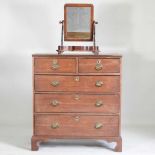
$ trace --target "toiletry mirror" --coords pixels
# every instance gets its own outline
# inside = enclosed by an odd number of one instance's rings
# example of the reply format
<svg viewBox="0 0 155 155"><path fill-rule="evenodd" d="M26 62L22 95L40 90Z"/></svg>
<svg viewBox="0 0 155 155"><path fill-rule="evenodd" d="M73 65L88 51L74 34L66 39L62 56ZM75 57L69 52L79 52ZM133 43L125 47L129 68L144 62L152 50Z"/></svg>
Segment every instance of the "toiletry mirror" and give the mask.
<svg viewBox="0 0 155 155"><path fill-rule="evenodd" d="M94 9L93 4L76 4L70 3L64 5L64 20L59 21L59 22L61 25L61 45L59 45L57 50L58 54L62 54L64 51L68 51L75 52L73 51L86 52L92 52L97 55L99 52L99 48L100 47L96 46L95 31L95 25L99 23L95 21L94 20ZM75 45L69 46L64 45L64 41L87 41L85 42L89 41L93 42L93 45L89 46L83 46L85 45L79 46Z"/></svg>
<svg viewBox="0 0 155 155"><path fill-rule="evenodd" d="M64 40L67 41L92 41L93 39L93 20L94 13L93 11L94 9L92 4L66 4L64 7Z"/></svg>

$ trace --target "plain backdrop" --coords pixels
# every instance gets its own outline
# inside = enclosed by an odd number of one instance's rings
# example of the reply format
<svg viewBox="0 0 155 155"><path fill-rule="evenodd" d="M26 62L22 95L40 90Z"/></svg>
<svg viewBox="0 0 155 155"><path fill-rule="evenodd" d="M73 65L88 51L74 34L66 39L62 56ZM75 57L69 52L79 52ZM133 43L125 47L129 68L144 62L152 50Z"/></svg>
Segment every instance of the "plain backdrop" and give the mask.
<svg viewBox="0 0 155 155"><path fill-rule="evenodd" d="M123 125L155 125L155 0L75 0L0 0L0 126L11 125L25 125L31 128L32 122L32 54L37 53L56 53L57 46L60 44L60 39L61 27L58 22L63 19L63 7L65 3L75 2L82 3L93 3L95 8L95 20L99 22L96 34L97 45L99 45L102 52L107 53L117 53L123 55L122 74L123 72L122 83L122 121Z"/></svg>

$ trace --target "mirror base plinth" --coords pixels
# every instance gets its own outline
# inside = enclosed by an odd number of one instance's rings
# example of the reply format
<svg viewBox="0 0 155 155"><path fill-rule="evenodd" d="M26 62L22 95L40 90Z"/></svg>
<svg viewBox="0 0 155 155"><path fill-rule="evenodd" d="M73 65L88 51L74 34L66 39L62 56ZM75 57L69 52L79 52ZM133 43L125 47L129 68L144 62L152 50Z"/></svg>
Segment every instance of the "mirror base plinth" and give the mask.
<svg viewBox="0 0 155 155"><path fill-rule="evenodd" d="M96 55L98 55L100 51L99 52L99 47L97 46L58 46L58 49L56 51L59 53L57 54L62 54L63 52L67 51L78 52L76 51L83 52L92 52Z"/></svg>

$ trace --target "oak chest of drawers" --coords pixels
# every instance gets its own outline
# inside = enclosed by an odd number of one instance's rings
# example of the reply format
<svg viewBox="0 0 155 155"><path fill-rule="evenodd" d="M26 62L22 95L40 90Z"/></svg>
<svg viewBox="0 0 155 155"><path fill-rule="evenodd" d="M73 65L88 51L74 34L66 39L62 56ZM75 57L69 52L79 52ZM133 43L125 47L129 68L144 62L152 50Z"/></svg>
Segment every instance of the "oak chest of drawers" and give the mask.
<svg viewBox="0 0 155 155"><path fill-rule="evenodd" d="M37 54L33 56L33 127L32 146L32 150L38 150L38 143L50 139L97 139L106 140L110 142L116 142L115 151L122 151L122 142L120 132L120 120L121 115L120 110L121 109L120 102L120 93L121 71L120 67L121 65L121 56L115 55L63 55Z"/></svg>

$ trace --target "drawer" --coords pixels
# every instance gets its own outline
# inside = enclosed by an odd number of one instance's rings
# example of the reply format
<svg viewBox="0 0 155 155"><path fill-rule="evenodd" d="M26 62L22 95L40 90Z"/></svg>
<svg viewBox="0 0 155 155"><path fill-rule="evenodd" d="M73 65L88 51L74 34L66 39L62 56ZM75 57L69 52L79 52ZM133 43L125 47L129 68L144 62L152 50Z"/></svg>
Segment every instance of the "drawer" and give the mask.
<svg viewBox="0 0 155 155"><path fill-rule="evenodd" d="M65 76L39 75L35 75L35 91L56 91L54 92L62 91L66 91L83 92L87 92L106 93L110 93L119 92L120 88L119 87L119 81L120 77L118 76Z"/></svg>
<svg viewBox="0 0 155 155"><path fill-rule="evenodd" d="M35 115L35 135L40 135L67 136L71 137L82 136L88 137L101 136L118 136L119 134L119 116L105 116L99 115L95 116L93 115L73 114L41 114L39 115Z"/></svg>
<svg viewBox="0 0 155 155"><path fill-rule="evenodd" d="M82 73L119 73L120 71L120 59L110 59L98 58L100 59L92 58L80 58L79 61L79 72Z"/></svg>
<svg viewBox="0 0 155 155"><path fill-rule="evenodd" d="M74 58L64 58L50 57L52 58L48 57L50 58L35 58L34 61L34 72L37 73L75 73L76 71L76 59Z"/></svg>
<svg viewBox="0 0 155 155"><path fill-rule="evenodd" d="M72 94L63 94L57 93L59 94L35 94L35 112L93 112L91 113L95 112L114 113L119 113L120 107L120 100L119 95L94 95Z"/></svg>

